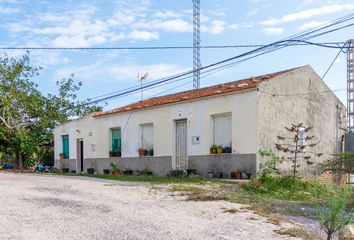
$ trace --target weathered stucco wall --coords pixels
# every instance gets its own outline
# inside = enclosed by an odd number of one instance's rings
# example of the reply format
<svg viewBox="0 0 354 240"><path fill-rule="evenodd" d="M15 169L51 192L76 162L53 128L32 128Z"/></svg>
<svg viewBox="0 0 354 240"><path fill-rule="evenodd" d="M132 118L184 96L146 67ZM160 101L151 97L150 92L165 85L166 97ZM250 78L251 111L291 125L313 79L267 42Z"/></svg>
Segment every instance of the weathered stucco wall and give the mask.
<svg viewBox="0 0 354 240"><path fill-rule="evenodd" d="M277 136L289 136L284 127L288 127L292 124L305 123L303 125L314 128L306 135L314 135L318 145L312 149L312 151L325 154L321 157L312 159L316 162L323 161L335 152L336 122L336 104L340 112L339 126L345 127L345 107L330 90L309 65L292 71L260 84L258 96L258 128L260 144L260 148L265 149L272 149L275 153L280 154L275 148L275 143L280 143L284 141L278 141ZM282 164L285 170L292 164L288 161L287 164ZM339 138L343 133L339 128ZM305 168L301 170L313 171L305 167ZM289 154L284 156L290 156Z"/></svg>
<svg viewBox="0 0 354 240"><path fill-rule="evenodd" d="M231 178L231 172L241 171L245 173L251 173L254 175L256 172L256 153L252 154L222 154L203 156L189 156L189 169L196 169L198 174L202 176L208 176L208 172L212 172L216 175L221 172L223 173L223 178Z"/></svg>

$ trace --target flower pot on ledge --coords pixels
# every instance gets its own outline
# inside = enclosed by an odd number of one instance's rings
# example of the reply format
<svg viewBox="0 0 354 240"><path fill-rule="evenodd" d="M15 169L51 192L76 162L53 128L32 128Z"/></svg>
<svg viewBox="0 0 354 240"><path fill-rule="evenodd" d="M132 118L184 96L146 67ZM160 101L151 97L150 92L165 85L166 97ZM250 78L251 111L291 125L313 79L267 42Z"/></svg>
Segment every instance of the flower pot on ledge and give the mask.
<svg viewBox="0 0 354 240"><path fill-rule="evenodd" d="M138 149L139 157L145 156L145 154L146 150L144 148L140 148Z"/></svg>

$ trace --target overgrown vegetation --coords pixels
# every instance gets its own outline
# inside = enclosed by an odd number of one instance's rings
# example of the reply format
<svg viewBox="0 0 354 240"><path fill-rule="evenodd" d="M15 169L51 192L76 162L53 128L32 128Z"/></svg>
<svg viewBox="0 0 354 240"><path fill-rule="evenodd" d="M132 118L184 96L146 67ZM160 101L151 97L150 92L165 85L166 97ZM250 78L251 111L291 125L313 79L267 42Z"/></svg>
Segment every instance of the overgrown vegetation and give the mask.
<svg viewBox="0 0 354 240"><path fill-rule="evenodd" d="M337 190L337 192L333 194L327 195L325 201L319 203L316 209L316 214L319 220L322 229L326 232L327 236L327 240L331 240L334 234L346 228L350 224L354 222L354 209L352 195L353 193L344 188Z"/></svg>
<svg viewBox="0 0 354 240"><path fill-rule="evenodd" d="M283 157L281 157L274 154L272 150L264 150L260 149L259 152L260 157L264 159L264 162L260 163L260 173L258 173L262 176L278 174L280 174L280 170L279 165L286 159Z"/></svg>
<svg viewBox="0 0 354 240"><path fill-rule="evenodd" d="M246 190L246 191L251 193L258 194L270 197L281 200L308 201L306 202L313 201L323 199L323 197L327 195L335 192L335 188L333 185L321 183L314 181L308 181L296 176L295 182L293 176L274 176L264 175L257 178L253 178L250 182L241 184L242 189Z"/></svg>

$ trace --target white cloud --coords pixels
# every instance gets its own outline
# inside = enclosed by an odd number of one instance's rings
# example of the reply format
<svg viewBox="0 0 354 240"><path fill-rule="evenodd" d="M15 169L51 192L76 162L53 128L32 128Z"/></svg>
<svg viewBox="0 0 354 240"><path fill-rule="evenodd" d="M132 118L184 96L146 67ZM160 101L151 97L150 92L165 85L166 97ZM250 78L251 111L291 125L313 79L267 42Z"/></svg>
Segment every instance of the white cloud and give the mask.
<svg viewBox="0 0 354 240"><path fill-rule="evenodd" d="M232 30L238 30L240 28L239 24L235 23L233 24L228 25L228 28Z"/></svg>
<svg viewBox="0 0 354 240"><path fill-rule="evenodd" d="M227 22L226 21L214 20L216 21L212 21L210 25L201 24L201 31L204 32L217 35L218 34L222 34L220 33L224 32L225 28L230 26L227 26ZM231 26L230 24L231 28L231 29L236 27L236 25Z"/></svg>
<svg viewBox="0 0 354 240"><path fill-rule="evenodd" d="M157 18L179 18L183 16L182 14L172 11L168 10L164 11L157 11L153 16Z"/></svg>
<svg viewBox="0 0 354 240"><path fill-rule="evenodd" d="M225 25L228 24L224 21L216 20L217 21L213 21L211 26L209 28L209 32L212 34L218 34L222 33L225 29Z"/></svg>
<svg viewBox="0 0 354 240"><path fill-rule="evenodd" d="M263 28L262 31L263 32L268 35L279 35L283 33L284 31L284 29L282 28L274 27L270 27L268 28Z"/></svg>
<svg viewBox="0 0 354 240"><path fill-rule="evenodd" d="M192 27L191 23L189 23L181 19L171 19L173 20L169 20L163 21L157 20L146 22L142 21L137 23L133 25L133 27L139 29L162 30L168 32L188 32L192 31Z"/></svg>
<svg viewBox="0 0 354 240"><path fill-rule="evenodd" d="M257 14L259 10L258 8L252 10L248 12L247 13L246 15L249 16L247 17L253 16Z"/></svg>
<svg viewBox="0 0 354 240"><path fill-rule="evenodd" d="M126 38L132 40L140 40L145 41L154 40L158 40L159 38L159 33L157 32L139 31L133 31L129 33Z"/></svg>
<svg viewBox="0 0 354 240"><path fill-rule="evenodd" d="M0 5L0 14L13 14L21 12L19 9L15 8L1 7Z"/></svg>
<svg viewBox="0 0 354 240"><path fill-rule="evenodd" d="M278 19L274 18L273 18L260 22L262 25L273 26L282 23L291 22L299 20L302 20L310 18L317 16L325 15L334 13L346 10L350 10L354 9L354 4L334 4L332 5L328 5L323 7L310 9L301 11L294 13L286 15Z"/></svg>
<svg viewBox="0 0 354 240"><path fill-rule="evenodd" d="M300 25L300 30L306 30L310 29L315 28L328 23L328 21L310 21L312 22L308 22L304 24L301 27Z"/></svg>
<svg viewBox="0 0 354 240"><path fill-rule="evenodd" d="M61 53L57 52L50 51L36 50L38 51L33 51L31 54L31 61L33 61L36 66L40 66L44 68L44 69L50 66L60 65L67 64L69 63L69 59L68 57L64 57Z"/></svg>
<svg viewBox="0 0 354 240"><path fill-rule="evenodd" d="M54 75L54 79L60 79L68 77L72 73L74 73L78 80L91 84L102 82L110 83L115 82L122 82L126 83L133 82L137 82L137 73L148 72L149 75L148 80L154 80L179 73L185 71L186 69L180 66L171 64L165 64L137 65L136 63L114 64L110 64L104 61L100 61L90 65L85 66L77 67L64 68L56 70Z"/></svg>

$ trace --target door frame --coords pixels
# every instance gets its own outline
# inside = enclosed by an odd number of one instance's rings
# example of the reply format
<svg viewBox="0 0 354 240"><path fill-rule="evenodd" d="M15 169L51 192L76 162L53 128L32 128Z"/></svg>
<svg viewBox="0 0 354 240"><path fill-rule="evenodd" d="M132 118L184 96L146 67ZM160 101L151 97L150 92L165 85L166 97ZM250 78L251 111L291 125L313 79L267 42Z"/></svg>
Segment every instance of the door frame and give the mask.
<svg viewBox="0 0 354 240"><path fill-rule="evenodd" d="M186 134L185 138L186 142L186 171L188 168L188 131L188 119L186 118L182 118L180 119L176 119L172 122L174 122L173 141L172 140L173 144L173 168L176 169L177 169L177 123L180 122L185 122L186 126Z"/></svg>
<svg viewBox="0 0 354 240"><path fill-rule="evenodd" d="M77 140L77 151L76 164L77 172L80 173L83 171L84 167L84 143L82 138L78 139Z"/></svg>

